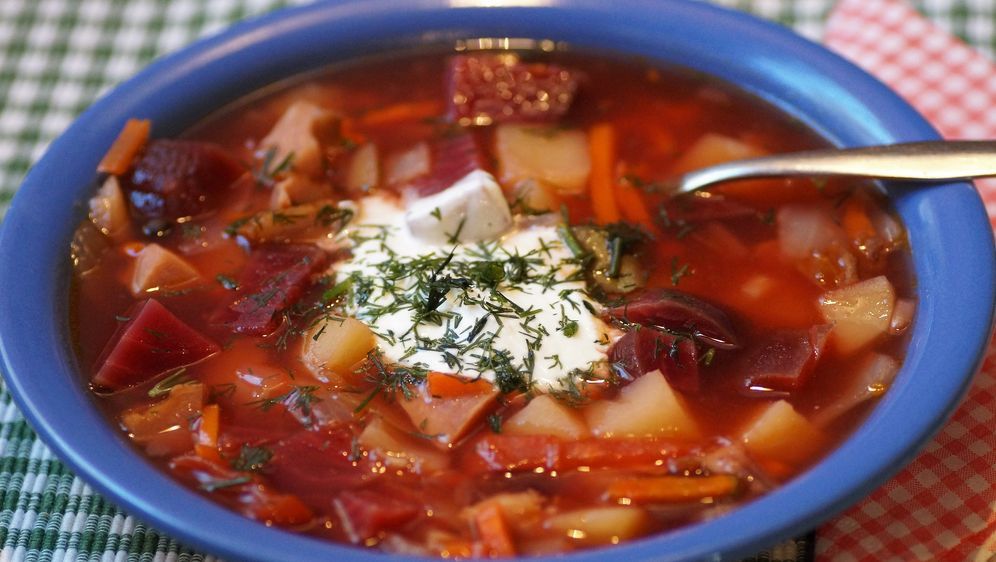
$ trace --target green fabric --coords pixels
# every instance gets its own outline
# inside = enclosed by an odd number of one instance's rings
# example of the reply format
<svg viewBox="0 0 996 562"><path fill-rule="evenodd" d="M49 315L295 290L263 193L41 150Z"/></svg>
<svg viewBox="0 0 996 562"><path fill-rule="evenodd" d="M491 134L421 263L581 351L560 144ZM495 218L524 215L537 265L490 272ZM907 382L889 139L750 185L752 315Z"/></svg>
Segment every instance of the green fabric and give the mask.
<svg viewBox="0 0 996 562"><path fill-rule="evenodd" d="M30 165L40 157L46 145L100 95L154 59L237 21L297 2L281 0L1 0L0 5L0 218ZM195 553L110 505L68 471L38 439L0 384L0 561L70 561L182 561L213 560L211 556ZM995 49L993 28L996 21L996 4L988 0L926 0L914 3L936 22L992 56ZM744 10L789 25L808 37L818 40L832 0L721 0L722 4ZM755 560L809 560L813 554L810 537L761 553Z"/></svg>

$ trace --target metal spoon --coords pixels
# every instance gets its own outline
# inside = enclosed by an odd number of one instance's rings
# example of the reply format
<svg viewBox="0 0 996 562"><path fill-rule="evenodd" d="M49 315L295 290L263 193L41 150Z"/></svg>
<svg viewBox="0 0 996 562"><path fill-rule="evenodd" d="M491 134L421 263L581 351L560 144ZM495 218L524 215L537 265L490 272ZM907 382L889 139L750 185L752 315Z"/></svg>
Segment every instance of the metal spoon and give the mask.
<svg viewBox="0 0 996 562"><path fill-rule="evenodd" d="M996 176L996 141L926 141L886 145L839 149L827 149L784 154L728 162L689 172L672 182L664 182L671 196L698 191L720 183L738 179L792 176L851 176L868 178L910 180L920 182L934 182L942 180L961 180Z"/></svg>

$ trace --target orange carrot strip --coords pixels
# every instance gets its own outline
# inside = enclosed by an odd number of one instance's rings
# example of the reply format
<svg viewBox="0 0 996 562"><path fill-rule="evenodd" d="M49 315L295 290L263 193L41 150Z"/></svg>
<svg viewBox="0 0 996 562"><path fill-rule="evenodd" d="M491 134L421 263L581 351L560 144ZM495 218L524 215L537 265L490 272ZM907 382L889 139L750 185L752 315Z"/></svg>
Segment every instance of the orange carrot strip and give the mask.
<svg viewBox="0 0 996 562"><path fill-rule="evenodd" d="M502 513L500 506L495 504L482 507L476 514L474 520L479 537L489 556L510 557L516 554L514 542Z"/></svg>
<svg viewBox="0 0 996 562"><path fill-rule="evenodd" d="M849 238L856 244L861 244L872 239L877 235L876 230L869 217L864 206L858 200L851 198L844 206L841 223Z"/></svg>
<svg viewBox="0 0 996 562"><path fill-rule="evenodd" d="M620 221L620 214L614 191L616 182L614 177L615 161L615 131L609 123L600 123L593 126L589 131L589 148L591 160L590 185L591 202L597 224L604 224L614 223Z"/></svg>
<svg viewBox="0 0 996 562"><path fill-rule="evenodd" d="M127 171L136 155L144 146L148 140L151 128L151 120L129 119L124 126L118 136L100 162L97 168L97 172L119 175L123 174Z"/></svg>
<svg viewBox="0 0 996 562"><path fill-rule="evenodd" d="M704 477L671 475L665 476L618 479L609 485L607 493L611 499L627 498L635 503L671 503L695 501L710 497L722 497L732 495L738 489L739 480L735 475L719 474Z"/></svg>
<svg viewBox="0 0 996 562"><path fill-rule="evenodd" d="M220 407L216 404L211 404L203 408L200 423L194 448L196 453L203 458L207 459L220 461L220 456L218 452L218 439L220 428Z"/></svg>
<svg viewBox="0 0 996 562"><path fill-rule="evenodd" d="M627 183L623 182L616 185L616 195L621 212L627 221L637 223L652 231L656 230L652 218L642 195L637 188Z"/></svg>
<svg viewBox="0 0 996 562"><path fill-rule="evenodd" d="M364 125L371 126L383 125L398 122L404 120L415 120L424 119L440 115L443 108L437 100L426 100L393 104L386 107L372 110L363 115L361 120Z"/></svg>
<svg viewBox="0 0 996 562"><path fill-rule="evenodd" d="M493 387L489 382L483 379L473 380L468 380L455 376L437 372L430 372L427 377L429 395L433 397L453 397L480 394L486 393L491 391Z"/></svg>

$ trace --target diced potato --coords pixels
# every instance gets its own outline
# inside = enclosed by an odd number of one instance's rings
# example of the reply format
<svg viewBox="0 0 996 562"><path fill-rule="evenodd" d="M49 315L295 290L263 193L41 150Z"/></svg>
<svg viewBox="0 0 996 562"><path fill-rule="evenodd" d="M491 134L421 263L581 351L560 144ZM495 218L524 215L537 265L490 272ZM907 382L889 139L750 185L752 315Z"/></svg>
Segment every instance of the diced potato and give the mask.
<svg viewBox="0 0 996 562"><path fill-rule="evenodd" d="M385 184L394 186L401 185L415 178L429 173L431 169L431 159L429 145L423 141L400 153L393 153L388 159L385 170Z"/></svg>
<svg viewBox="0 0 996 562"><path fill-rule="evenodd" d="M854 255L850 252L847 237L843 230L835 221L829 209L820 207L811 207L799 205L786 205L779 210L776 218L777 224L779 245L783 253L791 259L799 271L822 286L830 288L834 288L847 285L857 280L857 264Z"/></svg>
<svg viewBox="0 0 996 562"><path fill-rule="evenodd" d="M895 302L895 291L886 277L879 276L839 289L828 291L822 296L819 303L821 312L826 320L834 324L831 340L836 349L843 354L851 354L878 338L889 330Z"/></svg>
<svg viewBox="0 0 996 562"><path fill-rule="evenodd" d="M557 437L567 440L576 440L589 435L589 431L585 422L579 411L548 395L542 395L531 400L527 406L504 421L501 428L504 433L516 435L548 435Z"/></svg>
<svg viewBox="0 0 996 562"><path fill-rule="evenodd" d="M273 160L277 163L283 162L287 157L291 156L291 168L298 172L315 177L320 176L324 170L324 146L332 141L339 133L339 120L333 112L307 101L297 101L289 107L260 144L261 150L275 150Z"/></svg>
<svg viewBox="0 0 996 562"><path fill-rule="evenodd" d="M594 435L607 437L618 436L665 435L693 439L698 437L700 433L696 423L681 398L670 386L664 376L658 369L644 375L622 389L619 396L615 399L597 401L590 404L582 410L589 427Z"/></svg>
<svg viewBox="0 0 996 562"><path fill-rule="evenodd" d="M145 246L137 256L131 282L131 292L137 296L145 292L175 290L196 283L201 277L197 269L181 257L157 244L152 243Z"/></svg>
<svg viewBox="0 0 996 562"><path fill-rule="evenodd" d="M106 235L113 238L117 237L126 232L129 225L129 220L127 204L116 176L108 176L104 183L94 196L89 201L90 210L89 215L94 224Z"/></svg>
<svg viewBox="0 0 996 562"><path fill-rule="evenodd" d="M316 181L300 174L291 174L273 186L269 208L276 210L285 209L293 206L317 201L329 198L333 194L330 186L324 182Z"/></svg>
<svg viewBox="0 0 996 562"><path fill-rule="evenodd" d="M742 434L742 441L750 454L758 459L776 461L794 465L807 461L823 447L825 437L821 431L805 417L798 413L791 404L784 400L780 400L766 407L760 416L756 418Z"/></svg>
<svg viewBox="0 0 996 562"><path fill-rule="evenodd" d="M200 414L204 404L204 386L199 383L184 383L172 387L167 398L153 404L129 409L122 413L121 422L134 441L144 446L151 456L162 456L179 454L191 448L193 444L189 421Z"/></svg>
<svg viewBox="0 0 996 562"><path fill-rule="evenodd" d="M490 174L482 170L475 170L448 188L435 194L415 200L409 206L405 215L406 224L413 235L423 241L438 244L448 244L454 241L471 242L496 239L512 225L511 213L501 189Z"/></svg>
<svg viewBox="0 0 996 562"><path fill-rule="evenodd" d="M735 138L715 133L706 133L694 142L672 166L671 173L680 174L712 165L734 160L763 156L765 152L758 147L753 146Z"/></svg>
<svg viewBox="0 0 996 562"><path fill-rule="evenodd" d="M487 413L497 406L495 398L499 391L492 385L488 385L482 392L472 393L457 396L439 397L430 396L424 385L415 389L415 395L410 399L399 398L398 403L408 415L413 425L422 432L434 436L437 442L444 446L458 440L468 431Z"/></svg>
<svg viewBox="0 0 996 562"><path fill-rule="evenodd" d="M370 452L372 458L391 468L398 469L407 469L421 473L429 473L444 470L449 466L448 454L437 450L429 445L428 441L404 432L392 426L379 417L373 417L358 437L359 445Z"/></svg>
<svg viewBox="0 0 996 562"><path fill-rule="evenodd" d="M347 172L345 180L345 187L350 193L359 194L365 194L378 187L380 178L378 149L374 143L366 143L357 149L353 154Z"/></svg>
<svg viewBox="0 0 996 562"><path fill-rule="evenodd" d="M647 531L649 520L647 512L640 508L634 507L613 506L582 509L560 513L549 518L546 524L548 528L562 532L569 538L585 545L613 544L640 536Z"/></svg>
<svg viewBox="0 0 996 562"><path fill-rule="evenodd" d="M375 335L366 324L352 317L343 318L324 318L317 322L306 334L302 351L303 362L317 374L323 371L342 372L350 369L376 347Z"/></svg>
<svg viewBox="0 0 996 562"><path fill-rule="evenodd" d="M495 134L495 152L499 165L501 182L507 186L516 184L525 180L533 180L553 187L558 193L577 194L584 191L591 168L586 134L582 131L514 124L504 124L497 128Z"/></svg>

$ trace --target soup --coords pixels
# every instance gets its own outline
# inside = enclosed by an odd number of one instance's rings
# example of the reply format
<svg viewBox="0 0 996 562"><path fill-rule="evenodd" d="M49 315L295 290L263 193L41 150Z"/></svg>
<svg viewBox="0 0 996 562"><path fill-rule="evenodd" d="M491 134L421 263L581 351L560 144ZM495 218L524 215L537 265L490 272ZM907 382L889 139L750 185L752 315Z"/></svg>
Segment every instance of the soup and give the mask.
<svg viewBox="0 0 996 562"><path fill-rule="evenodd" d="M915 303L905 232L879 192L860 182L816 179L752 180L715 188L707 194L669 199L665 178L720 161L824 146L826 142L762 101L692 71L569 51L479 51L464 49L363 60L262 92L211 117L178 139L149 139L149 123L132 119L101 163L102 183L73 242L72 326L79 360L99 404L142 453L191 489L263 523L382 551L455 557L533 555L609 545L716 517L794 477L825 455L859 423L898 372Z"/></svg>

